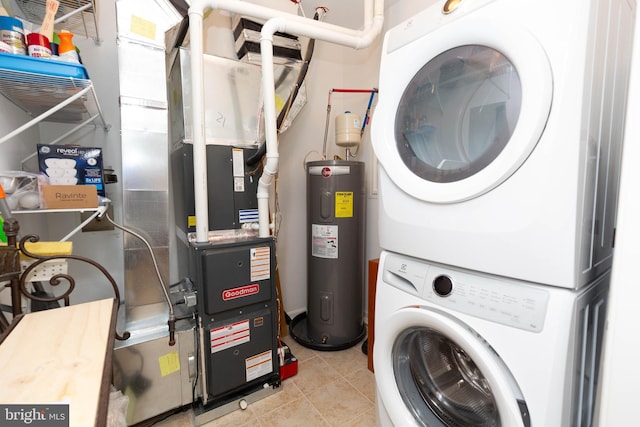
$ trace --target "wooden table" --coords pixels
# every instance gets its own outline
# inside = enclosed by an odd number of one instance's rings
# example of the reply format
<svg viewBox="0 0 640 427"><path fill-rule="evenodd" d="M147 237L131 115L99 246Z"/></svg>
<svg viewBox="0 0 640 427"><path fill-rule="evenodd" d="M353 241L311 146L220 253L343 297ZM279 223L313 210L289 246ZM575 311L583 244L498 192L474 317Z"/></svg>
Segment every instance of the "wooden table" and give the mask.
<svg viewBox="0 0 640 427"><path fill-rule="evenodd" d="M112 355L114 342L117 305L114 298L91 302L21 315L14 320L8 333L0 337L0 404L69 404L70 427L104 426L106 422L111 381Z"/></svg>

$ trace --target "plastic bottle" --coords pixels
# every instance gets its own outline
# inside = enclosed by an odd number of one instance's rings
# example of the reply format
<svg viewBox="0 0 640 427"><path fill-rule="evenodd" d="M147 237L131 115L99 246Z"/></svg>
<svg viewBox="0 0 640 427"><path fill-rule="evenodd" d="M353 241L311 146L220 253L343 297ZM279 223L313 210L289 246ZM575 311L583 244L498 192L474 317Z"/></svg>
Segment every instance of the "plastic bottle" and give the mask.
<svg viewBox="0 0 640 427"><path fill-rule="evenodd" d="M50 40L51 55L52 57L57 59L58 57L58 49L60 41L60 40L57 33L53 31L53 36L51 42Z"/></svg>
<svg viewBox="0 0 640 427"><path fill-rule="evenodd" d="M62 30L58 35L59 40L58 53L59 59L63 60L68 62L79 63L78 55L72 40L73 34L68 31Z"/></svg>

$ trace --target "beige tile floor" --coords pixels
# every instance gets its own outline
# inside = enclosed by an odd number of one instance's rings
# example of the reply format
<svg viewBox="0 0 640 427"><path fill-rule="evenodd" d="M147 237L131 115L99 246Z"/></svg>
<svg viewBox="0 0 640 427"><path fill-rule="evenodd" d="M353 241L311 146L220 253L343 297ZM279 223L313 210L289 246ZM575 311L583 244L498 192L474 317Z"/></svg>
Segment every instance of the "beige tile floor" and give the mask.
<svg viewBox="0 0 640 427"><path fill-rule="evenodd" d="M204 427L290 427L294 426L317 427L373 427L375 423L375 385L373 373L367 369L367 356L363 354L360 344L348 349L339 351L315 351L297 344L290 336L283 339L290 346L292 353L299 361L297 374L283 381L282 390L252 404L244 411L238 410L205 424ZM154 425L164 427L188 427L193 425L193 412L188 410L172 416Z"/></svg>

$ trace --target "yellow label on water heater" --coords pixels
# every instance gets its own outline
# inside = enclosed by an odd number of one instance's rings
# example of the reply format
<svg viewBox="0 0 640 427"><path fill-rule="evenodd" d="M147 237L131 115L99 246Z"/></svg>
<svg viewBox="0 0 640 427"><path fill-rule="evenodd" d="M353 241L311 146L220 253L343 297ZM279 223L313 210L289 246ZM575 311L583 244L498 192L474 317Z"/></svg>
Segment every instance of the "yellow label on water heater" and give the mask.
<svg viewBox="0 0 640 427"><path fill-rule="evenodd" d="M349 218L353 217L353 192L335 192L335 218Z"/></svg>

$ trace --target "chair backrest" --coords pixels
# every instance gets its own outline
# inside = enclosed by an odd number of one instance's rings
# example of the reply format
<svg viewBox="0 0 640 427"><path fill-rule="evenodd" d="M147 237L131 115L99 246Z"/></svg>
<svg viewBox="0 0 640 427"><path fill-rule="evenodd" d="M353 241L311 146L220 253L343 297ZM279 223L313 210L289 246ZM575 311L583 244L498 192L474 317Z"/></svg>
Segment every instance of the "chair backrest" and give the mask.
<svg viewBox="0 0 640 427"><path fill-rule="evenodd" d="M14 319L22 313L21 299L23 296L31 300L53 307L57 307L60 300L64 301L65 307L70 305L70 295L75 288L75 280L69 274L55 274L48 282L53 286L57 286L62 283L67 283L67 289L58 296L37 292L31 293L27 287L29 277L32 271L47 261L58 260L75 260L89 264L101 272L108 280L115 294L114 298L118 309L120 304L120 293L116 281L112 276L102 265L95 261L85 257L69 254L42 255L31 252L26 247L28 243L36 243L40 238L36 235L26 235L17 242L17 237L20 227L18 221L13 218L10 218L3 223L3 230L7 237L8 242L7 246L0 246L0 282L10 282L12 306L10 308ZM22 271L20 260L21 253L34 260ZM0 309L0 332L6 331L8 324L4 314ZM127 340L131 334L126 331L122 334L116 333L116 338L120 340Z"/></svg>

